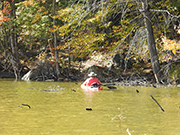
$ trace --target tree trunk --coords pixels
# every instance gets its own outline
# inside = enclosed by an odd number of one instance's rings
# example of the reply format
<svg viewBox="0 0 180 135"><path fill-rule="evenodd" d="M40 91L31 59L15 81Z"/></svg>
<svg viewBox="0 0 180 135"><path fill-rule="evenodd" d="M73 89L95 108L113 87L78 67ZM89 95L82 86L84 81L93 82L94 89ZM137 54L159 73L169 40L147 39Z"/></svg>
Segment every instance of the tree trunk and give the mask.
<svg viewBox="0 0 180 135"><path fill-rule="evenodd" d="M153 31L152 25L151 23L150 12L148 8L147 0L143 0L142 3L142 9L143 7L142 11L144 16L144 21L147 31L147 38L149 51L151 59L151 61L152 65L155 78L157 83L159 83L160 77L160 66L158 57L155 43Z"/></svg>
<svg viewBox="0 0 180 135"><path fill-rule="evenodd" d="M57 77L59 77L60 72L59 69L58 62L57 57L58 59L58 53L56 47L57 49L57 34L55 30L54 33L54 39L53 37L54 41L54 44L55 54L56 68ZM55 6L56 0L53 0L53 15L55 16L56 13L54 12L56 11ZM54 17L53 19L53 25L55 26L56 25L56 21Z"/></svg>
<svg viewBox="0 0 180 135"><path fill-rule="evenodd" d="M13 0L11 1L10 2L11 7L10 16L11 21L10 26L10 42L12 53L10 60L11 63L13 67L14 73L16 77L16 79L20 79L21 77L20 73L21 71L21 64L19 60L18 51L17 39L16 28L15 23L14 25L13 21L16 17L16 15L15 10L16 12L15 5L15 1Z"/></svg>

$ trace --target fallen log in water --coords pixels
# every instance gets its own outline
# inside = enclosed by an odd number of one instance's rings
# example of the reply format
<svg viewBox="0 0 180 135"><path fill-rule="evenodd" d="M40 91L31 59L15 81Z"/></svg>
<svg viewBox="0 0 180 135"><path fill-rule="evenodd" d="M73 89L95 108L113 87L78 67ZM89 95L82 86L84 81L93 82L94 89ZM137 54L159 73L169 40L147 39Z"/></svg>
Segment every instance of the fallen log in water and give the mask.
<svg viewBox="0 0 180 135"><path fill-rule="evenodd" d="M156 100L157 99L153 99L155 98L151 95L153 94L150 94L151 98L155 101L162 111L164 112L164 110L161 106Z"/></svg>

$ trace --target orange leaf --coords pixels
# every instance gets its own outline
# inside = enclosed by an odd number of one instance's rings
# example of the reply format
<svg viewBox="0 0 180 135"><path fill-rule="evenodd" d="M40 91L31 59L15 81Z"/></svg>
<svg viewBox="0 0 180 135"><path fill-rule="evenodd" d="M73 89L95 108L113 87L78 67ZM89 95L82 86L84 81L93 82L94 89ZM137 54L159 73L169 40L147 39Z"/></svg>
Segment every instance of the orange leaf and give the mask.
<svg viewBox="0 0 180 135"><path fill-rule="evenodd" d="M54 29L53 28L49 28L50 31L53 32L54 32Z"/></svg>
<svg viewBox="0 0 180 135"><path fill-rule="evenodd" d="M53 68L57 63L56 61L53 65Z"/></svg>

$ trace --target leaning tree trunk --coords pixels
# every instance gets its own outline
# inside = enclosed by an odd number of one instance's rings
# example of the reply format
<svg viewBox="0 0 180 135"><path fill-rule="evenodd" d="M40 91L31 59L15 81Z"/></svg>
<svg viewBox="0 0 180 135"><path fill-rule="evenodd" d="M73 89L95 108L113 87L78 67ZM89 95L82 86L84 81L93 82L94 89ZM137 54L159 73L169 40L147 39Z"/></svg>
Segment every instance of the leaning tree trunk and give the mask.
<svg viewBox="0 0 180 135"><path fill-rule="evenodd" d="M20 73L21 71L21 64L19 60L18 51L17 39L16 28L15 23L14 25L13 21L16 17L15 8L15 1L13 0L11 1L9 1L11 6L10 17L11 21L10 22L10 42L12 53L11 58L10 56L10 61L13 67L14 72L16 79L20 79L21 77Z"/></svg>
<svg viewBox="0 0 180 135"><path fill-rule="evenodd" d="M160 77L160 66L158 57L156 48L155 41L154 37L153 30L151 22L150 13L147 2L147 0L142 0L142 10L144 17L144 21L147 31L147 38L149 51L151 59L151 61L152 65L155 78L157 83L159 83Z"/></svg>

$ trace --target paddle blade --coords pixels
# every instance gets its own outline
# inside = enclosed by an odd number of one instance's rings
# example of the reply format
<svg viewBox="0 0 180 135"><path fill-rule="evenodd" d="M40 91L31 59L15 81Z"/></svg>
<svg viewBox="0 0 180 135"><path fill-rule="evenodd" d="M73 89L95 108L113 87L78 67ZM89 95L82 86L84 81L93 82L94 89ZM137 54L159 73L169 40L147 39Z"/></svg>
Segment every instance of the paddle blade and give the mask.
<svg viewBox="0 0 180 135"><path fill-rule="evenodd" d="M117 89L117 87L107 86L109 89Z"/></svg>

